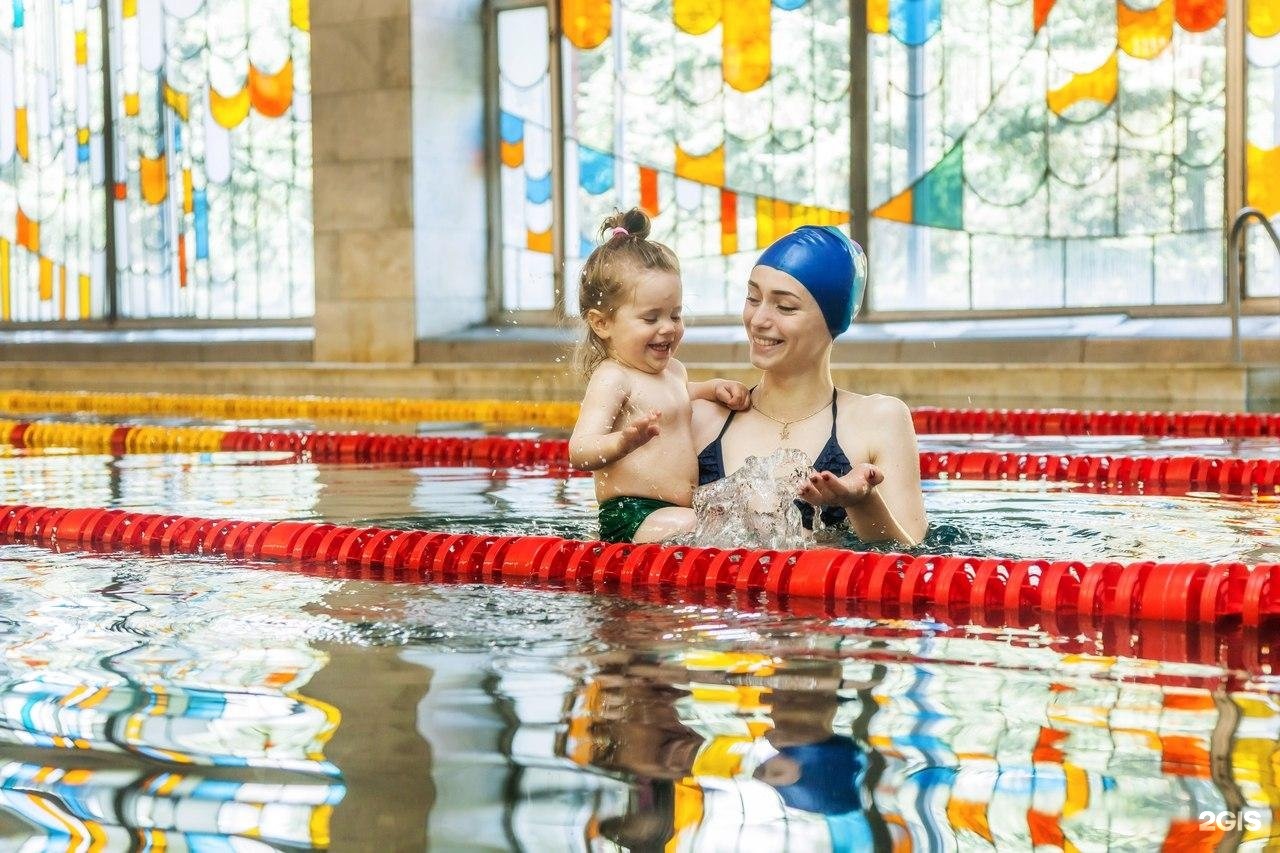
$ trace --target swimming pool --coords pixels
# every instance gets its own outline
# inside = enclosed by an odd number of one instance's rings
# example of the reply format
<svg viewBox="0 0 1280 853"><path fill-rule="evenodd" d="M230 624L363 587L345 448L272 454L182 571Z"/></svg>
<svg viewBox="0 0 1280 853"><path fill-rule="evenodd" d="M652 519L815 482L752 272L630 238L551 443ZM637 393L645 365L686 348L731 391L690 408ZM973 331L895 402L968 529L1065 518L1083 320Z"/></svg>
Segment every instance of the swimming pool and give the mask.
<svg viewBox="0 0 1280 853"><path fill-rule="evenodd" d="M1003 627L797 606L678 590L617 594L466 584L386 584L343 573L203 555L117 553L1 545L4 685L0 686L0 826L11 846L77 850L89 844L250 849L644 849L860 849L910 841L913 849L1024 849L1037 845L1094 849L1195 849L1271 838L1280 712L1268 638L1231 626L1095 626L1073 635L1013 619ZM280 451L110 455L18 450L0 458L0 503L109 507L186 515L425 528L460 533L594 535L590 481L532 469L312 463ZM1274 502L1213 497L1088 493L1064 483L963 481L927 482L926 501L946 549L992 556L1274 562L1280 558L1280 512ZM1052 452L1042 438L1001 438L1006 451ZM1055 439L1070 452L1103 439ZM1186 452L1147 440L1152 455Z"/></svg>

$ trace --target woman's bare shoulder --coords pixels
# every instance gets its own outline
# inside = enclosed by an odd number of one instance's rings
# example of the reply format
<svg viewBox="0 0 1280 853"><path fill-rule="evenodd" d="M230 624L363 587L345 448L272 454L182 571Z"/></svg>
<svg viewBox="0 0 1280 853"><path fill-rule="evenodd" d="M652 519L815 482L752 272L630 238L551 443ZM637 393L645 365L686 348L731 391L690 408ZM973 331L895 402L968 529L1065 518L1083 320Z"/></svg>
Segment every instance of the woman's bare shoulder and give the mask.
<svg viewBox="0 0 1280 853"><path fill-rule="evenodd" d="M848 418L856 420L872 419L877 421L896 420L910 416L910 409L900 398L882 394L860 394L842 389L838 391L837 402L840 408L840 417L842 421Z"/></svg>
<svg viewBox="0 0 1280 853"><path fill-rule="evenodd" d="M837 429L841 444L848 449L860 449L869 461L877 461L892 449L913 447L916 441L910 408L901 400L889 395L877 394L865 395L841 391L837 401L840 406Z"/></svg>
<svg viewBox="0 0 1280 853"><path fill-rule="evenodd" d="M692 425L695 444L699 450L707 444L714 440L729 414L729 409L717 402L702 400L692 400Z"/></svg>

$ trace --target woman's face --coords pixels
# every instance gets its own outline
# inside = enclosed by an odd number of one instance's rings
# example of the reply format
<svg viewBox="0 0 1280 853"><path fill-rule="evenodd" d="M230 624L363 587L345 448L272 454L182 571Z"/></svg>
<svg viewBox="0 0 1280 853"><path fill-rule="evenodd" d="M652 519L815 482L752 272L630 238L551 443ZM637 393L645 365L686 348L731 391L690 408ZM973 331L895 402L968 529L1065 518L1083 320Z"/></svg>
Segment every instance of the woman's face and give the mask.
<svg viewBox="0 0 1280 853"><path fill-rule="evenodd" d="M752 269L743 311L743 321L750 343L750 361L759 370L802 372L819 363L833 342L816 300L793 276L770 267L757 265Z"/></svg>

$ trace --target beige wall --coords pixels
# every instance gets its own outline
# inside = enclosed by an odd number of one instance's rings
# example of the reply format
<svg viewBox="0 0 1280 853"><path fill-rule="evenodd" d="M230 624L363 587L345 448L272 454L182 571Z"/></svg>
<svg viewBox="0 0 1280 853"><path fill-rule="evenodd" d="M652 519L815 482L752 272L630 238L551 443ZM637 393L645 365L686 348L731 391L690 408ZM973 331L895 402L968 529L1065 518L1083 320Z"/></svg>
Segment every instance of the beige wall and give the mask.
<svg viewBox="0 0 1280 853"><path fill-rule="evenodd" d="M311 0L315 241L316 265L315 360L325 362L375 362L408 363L414 360L414 292L411 11L410 0Z"/></svg>

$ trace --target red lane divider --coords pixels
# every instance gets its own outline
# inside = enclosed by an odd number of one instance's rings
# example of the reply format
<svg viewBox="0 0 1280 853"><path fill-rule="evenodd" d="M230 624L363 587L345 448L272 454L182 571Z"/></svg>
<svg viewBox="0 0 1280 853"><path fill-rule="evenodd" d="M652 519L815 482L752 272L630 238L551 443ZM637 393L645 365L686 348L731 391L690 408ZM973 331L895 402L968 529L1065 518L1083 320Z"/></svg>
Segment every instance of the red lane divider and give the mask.
<svg viewBox="0 0 1280 853"><path fill-rule="evenodd" d="M1199 490L1233 496L1280 495L1280 459L1238 459L1191 456L1146 457L974 452L920 452L921 478L947 480L1072 482L1087 491L1160 495L1182 495ZM221 448L226 451L285 451L316 463L376 463L458 467L540 469L549 476L588 476L569 467L567 440L493 437L472 438L329 432L233 430L222 436ZM11 429L10 443L21 448L30 424L22 423ZM121 426L112 440L112 451L121 452L131 427Z"/></svg>
<svg viewBox="0 0 1280 853"><path fill-rule="evenodd" d="M870 606L878 615L897 616L932 610L966 611L969 619L995 625L1017 624L1028 619L1071 620L1077 628L1117 619L1263 627L1280 618L1280 564L1135 563L984 559L975 557L865 553L827 549L783 552L602 543L546 537L507 537L350 527L308 522L251 522L98 509L72 509L20 505L0 507L0 541L28 542L61 548L108 547L147 553L218 554L233 558L336 565L359 570L359 578L416 582L447 580L483 583L532 580L589 589L671 586L768 596L779 601L802 599Z"/></svg>
<svg viewBox="0 0 1280 853"><path fill-rule="evenodd" d="M297 453L314 463L384 462L413 463L448 466L519 467L568 467L568 441L556 439L519 439L500 437L470 438L363 433L232 430L223 436L222 449L228 451L282 450Z"/></svg>
<svg viewBox="0 0 1280 853"><path fill-rule="evenodd" d="M919 455L922 479L997 481L1037 481L1078 483L1087 490L1125 493L1136 492L1157 495L1180 495L1198 491L1237 496L1280 494L1280 459L1243 459L1190 456L1166 457L1143 457L976 452L923 452Z"/></svg>
<svg viewBox="0 0 1280 853"><path fill-rule="evenodd" d="M919 457L923 479L968 480L1023 480L1078 483L1089 490L1174 495L1200 490L1238 496L1280 493L1280 460L1255 460L1200 457L1140 457L978 452L922 452ZM567 441L494 437L472 438L330 433L234 431L223 437L224 451L287 450L319 463L396 463L487 468L542 467L554 476L587 475L569 468Z"/></svg>
<svg viewBox="0 0 1280 853"><path fill-rule="evenodd" d="M1087 411L1019 409L960 409L919 407L912 410L916 431L921 434L954 434L989 433L1027 436L1132 435L1147 437L1231 438L1280 437L1280 413L1224 413L1208 411L1178 412Z"/></svg>

